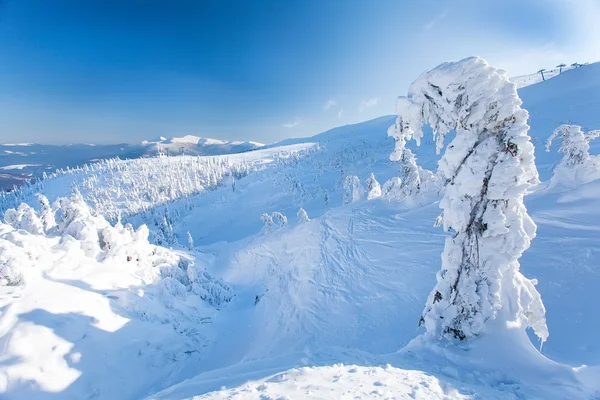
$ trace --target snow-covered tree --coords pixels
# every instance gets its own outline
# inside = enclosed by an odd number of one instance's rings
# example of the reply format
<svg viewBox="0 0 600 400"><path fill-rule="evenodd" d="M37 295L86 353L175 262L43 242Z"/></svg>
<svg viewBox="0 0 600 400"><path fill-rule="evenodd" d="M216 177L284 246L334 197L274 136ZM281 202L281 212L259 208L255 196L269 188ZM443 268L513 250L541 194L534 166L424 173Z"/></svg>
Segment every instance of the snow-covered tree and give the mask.
<svg viewBox="0 0 600 400"><path fill-rule="evenodd" d="M382 188L382 196L385 198L391 198L395 193L399 192L401 187L402 181L399 177L393 177L384 183L384 184Z"/></svg>
<svg viewBox="0 0 600 400"><path fill-rule="evenodd" d="M264 232L268 232L272 230L274 225L273 219L269 213L264 213L262 214L261 215L261 220L263 224L263 230Z"/></svg>
<svg viewBox="0 0 600 400"><path fill-rule="evenodd" d="M360 183L360 179L356 176L349 176L345 178L344 187L344 191L343 200L344 204L349 204L349 203L361 200L363 197L364 189Z"/></svg>
<svg viewBox="0 0 600 400"><path fill-rule="evenodd" d="M300 208L297 214L298 222L301 223L309 222L310 220L306 211L302 208Z"/></svg>
<svg viewBox="0 0 600 400"><path fill-rule="evenodd" d="M272 214L264 213L260 216L263 223L263 232L269 232L275 229L280 228L287 224L287 217L279 212L273 212Z"/></svg>
<svg viewBox="0 0 600 400"><path fill-rule="evenodd" d="M379 183L376 179L373 173L371 173L365 182L366 186L367 195L367 199L369 200L381 197L382 196L382 192L381 187Z"/></svg>
<svg viewBox="0 0 600 400"><path fill-rule="evenodd" d="M550 151L551 146L554 140L558 138L562 141L559 150L564 155L560 162L556 165L552 179L555 182L560 180L566 183L570 182L578 184L588 182L600 178L600 157L589 155L590 141L600 137L600 130L591 131L584 133L580 126L564 124L558 127L548 139L546 145L546 151Z"/></svg>
<svg viewBox="0 0 600 400"><path fill-rule="evenodd" d="M426 326L428 336L467 339L484 332L487 321L495 319L523 327L530 326L542 340L546 340L548 333L545 320L545 310L534 281L526 279L519 271L519 258L535 235L536 228L523 203L523 196L531 185L538 182L538 175L534 160L534 149L528 136L527 111L522 109L515 85L510 82L505 72L492 67L480 58L469 58L458 62L445 63L422 75L409 88L408 98L400 99L398 105L399 119L404 135L419 140L423 135L421 128L426 123L432 126L438 152L443 148L446 135L453 130L456 134L438 163L438 173L445 181L444 196L440 203L444 229L453 233L447 238L442 256L442 269L437 275L437 283L429 297L420 322Z"/></svg>
<svg viewBox="0 0 600 400"><path fill-rule="evenodd" d="M283 214L279 212L273 212L271 216L273 221L280 227L281 227L287 224L287 217Z"/></svg>
<svg viewBox="0 0 600 400"><path fill-rule="evenodd" d="M47 198L43 195L38 193L37 195L40 206L39 216L43 226L44 231L47 232L51 231L56 225L55 215L55 211L50 204Z"/></svg>
<svg viewBox="0 0 600 400"><path fill-rule="evenodd" d="M43 234L44 229L41 221L34 209L25 203L21 203L16 210L14 209L10 209L5 212L5 222L10 225L15 229L18 229L26 231L32 234Z"/></svg>
<svg viewBox="0 0 600 400"><path fill-rule="evenodd" d="M388 136L394 137L395 143L395 149L390 155L390 160L400 162L401 168L399 179L386 182L385 197L389 199L419 203L424 195L432 191L437 193L439 185L431 171L425 170L419 166L413 153L406 145L407 141L414 138L418 145L420 144L420 137L413 137L413 131L409 129L408 123L400 113L395 124L388 129ZM399 99L397 106L398 110L403 110L403 100Z"/></svg>
<svg viewBox="0 0 600 400"><path fill-rule="evenodd" d="M194 243L193 238L189 231L187 233L188 248L189 250L193 250L194 246Z"/></svg>

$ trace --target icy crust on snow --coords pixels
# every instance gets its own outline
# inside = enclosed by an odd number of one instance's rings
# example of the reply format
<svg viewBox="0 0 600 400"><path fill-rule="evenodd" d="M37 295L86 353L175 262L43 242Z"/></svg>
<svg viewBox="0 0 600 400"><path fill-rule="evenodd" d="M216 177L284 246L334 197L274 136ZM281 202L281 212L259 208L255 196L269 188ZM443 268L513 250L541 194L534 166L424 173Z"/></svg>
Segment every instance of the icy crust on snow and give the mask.
<svg viewBox="0 0 600 400"><path fill-rule="evenodd" d="M41 210L37 212L24 202L16 209L7 210L4 224L0 224L0 285L17 285L25 283L43 272L35 268L39 260L49 257L49 253L63 252L63 257L77 260L82 257L96 261L101 264L125 264L128 270L140 277L145 284L160 283L167 294L177 296L185 295L190 292L215 305L230 301L234 295L230 287L219 281L213 280L208 273L190 259L172 250L150 244L148 240L149 230L144 224L135 231L131 225L109 224L103 217L95 215L79 194L69 198L59 198L51 208L46 198L40 195Z"/></svg>
<svg viewBox="0 0 600 400"><path fill-rule="evenodd" d="M480 334L484 329L486 321L502 316L506 322L532 327L542 340L546 340L548 333L545 321L545 309L533 282L520 275L518 259L535 235L536 226L529 216L523 203L523 196L531 185L539 181L534 159L534 149L528 136L527 111L523 109L514 84L509 81L506 73L491 66L479 58L469 58L458 62L445 63L422 75L409 88L408 97L398 99L398 120L392 130L397 138L395 154L404 150L404 140L414 139L418 142L423 136L422 126L427 123L432 127L438 153L444 148L446 136L453 130L456 134L438 163L438 173L446 183L440 206L443 210L442 222L445 230L454 232L452 236L447 238L436 286L429 297L422 320L429 334L436 336L442 335L462 339Z"/></svg>

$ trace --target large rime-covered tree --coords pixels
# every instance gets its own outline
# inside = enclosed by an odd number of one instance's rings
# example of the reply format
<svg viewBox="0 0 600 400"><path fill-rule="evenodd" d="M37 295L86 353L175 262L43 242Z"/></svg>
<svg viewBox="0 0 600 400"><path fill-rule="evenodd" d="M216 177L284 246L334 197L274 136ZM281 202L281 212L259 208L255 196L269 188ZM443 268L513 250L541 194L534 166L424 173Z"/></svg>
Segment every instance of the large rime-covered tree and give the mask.
<svg viewBox="0 0 600 400"><path fill-rule="evenodd" d="M528 280L519 271L519 258L535 235L536 228L523 203L524 194L531 185L538 182L538 175L534 160L534 148L528 135L528 112L522 109L515 85L508 80L506 73L491 66L479 58L470 58L457 62L445 63L422 75L410 86L407 98L399 98L398 109L403 137L419 139L423 136L421 128L427 122L432 128L438 152L444 148L446 135L454 130L455 134L438 163L438 173L446 183L440 204L444 229L449 233L442 256L442 266L437 276L437 282L428 299L420 322L425 325L428 335L462 340L476 336L484 331L487 321L497 319L525 328L529 325L543 341L548 337L543 303L535 287L535 280Z"/></svg>

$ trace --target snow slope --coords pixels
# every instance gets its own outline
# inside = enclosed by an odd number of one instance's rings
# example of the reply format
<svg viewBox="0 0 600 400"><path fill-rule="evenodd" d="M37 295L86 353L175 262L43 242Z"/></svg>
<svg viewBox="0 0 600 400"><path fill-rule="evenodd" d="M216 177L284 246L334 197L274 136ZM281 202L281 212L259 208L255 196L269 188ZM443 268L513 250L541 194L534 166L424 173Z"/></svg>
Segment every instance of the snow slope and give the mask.
<svg viewBox="0 0 600 400"><path fill-rule="evenodd" d="M187 135L182 137L175 137L168 139L162 137L155 141L144 141L142 144L145 156L152 156L160 152L168 153L172 155L176 155L180 154L205 156L206 155L215 155L239 153L256 149L264 145L260 143L251 141L231 141L206 138L191 135Z"/></svg>
<svg viewBox="0 0 600 400"><path fill-rule="evenodd" d="M45 145L28 143L12 144L0 144L0 169L5 170L7 177L0 176L0 190L12 189L16 178L22 180L42 177L43 173L52 173L58 169L75 168L91 162L118 157L124 159L133 159L141 157L155 157L159 152L177 155L183 153L187 155L218 155L238 153L253 150L262 146L261 143L249 141L228 141L187 135L183 137L162 138L152 141L145 141L138 145L132 144L98 145L91 144Z"/></svg>
<svg viewBox="0 0 600 400"><path fill-rule="evenodd" d="M17 254L11 264L25 272L23 286L0 286L0 390L5 398L182 399L198 396L205 398L366 398L592 399L600 397L600 350L596 342L600 320L591 295L600 282L596 252L600 212L595 205L600 194L598 180L581 186L557 185L549 189L543 184L525 199L530 214L538 225L538 234L520 261L524 275L536 279L546 307L550 336L539 354L538 342L517 330L502 329L467 344L434 346L414 338L422 331L416 327L439 268L445 233L432 225L440 211L435 197L422 199L422 204L375 199L343 204L343 183L347 175L357 175L363 182L372 172L381 183L399 174L400 166L388 160L395 143L385 133L396 117L383 117L361 124L337 128L311 138L291 139L256 151L218 157L171 157L119 162L98 170L79 170L50 179L37 188L53 199L70 195L73 182L87 201L103 192L131 227L119 225L111 229L97 214L107 213L99 201L91 204L89 230L56 230L37 235L3 225L0 231L0 263L7 266L7 254ZM559 123L570 121L591 129L600 127L594 107L600 97L598 64L566 72L548 81L521 89L525 108L531 112L531 128L543 181L549 180L552 165L562 157L554 150L547 154L541 145ZM155 246L141 239L133 244L132 228L137 233L146 222L152 234L164 228L157 221L171 217L175 250ZM176 184L192 164L210 181L211 171L222 170L215 183L190 192ZM164 188L165 194L138 207L125 196L138 189L135 182ZM428 131L421 147L416 149L419 164L434 169L437 158ZM281 212L289 218L285 226L264 230L260 216L265 213ZM109 255L97 228L108 229L117 244ZM228 181L231 166L250 165L248 173ZM297 221L295 215L301 206L308 212L309 222ZM35 190L15 193L32 203ZM194 250L186 250L188 231L194 241ZM144 256L127 261L131 249Z"/></svg>
<svg viewBox="0 0 600 400"><path fill-rule="evenodd" d="M542 75L538 72L526 75L518 76L510 78L511 82L515 83L519 89L528 86L543 82ZM570 65L563 68L561 73L560 68L556 68L544 71L544 79L547 80L551 79L567 71L575 68L576 67ZM590 64L585 64L577 66L577 68L584 67Z"/></svg>

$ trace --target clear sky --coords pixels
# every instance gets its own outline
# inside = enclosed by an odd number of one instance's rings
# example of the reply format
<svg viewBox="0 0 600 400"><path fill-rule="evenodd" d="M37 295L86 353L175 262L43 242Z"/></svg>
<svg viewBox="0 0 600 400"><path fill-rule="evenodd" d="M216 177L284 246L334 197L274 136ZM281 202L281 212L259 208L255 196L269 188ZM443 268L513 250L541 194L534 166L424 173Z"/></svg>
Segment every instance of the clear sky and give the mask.
<svg viewBox="0 0 600 400"><path fill-rule="evenodd" d="M515 76L566 63L600 60L600 0L262 0L258 1L196 0L0 0L0 142L54 143L134 143L160 136L198 135L216 138L270 142L288 137L312 135L338 125L353 123L394 112L395 100L420 73L444 61L478 55Z"/></svg>

